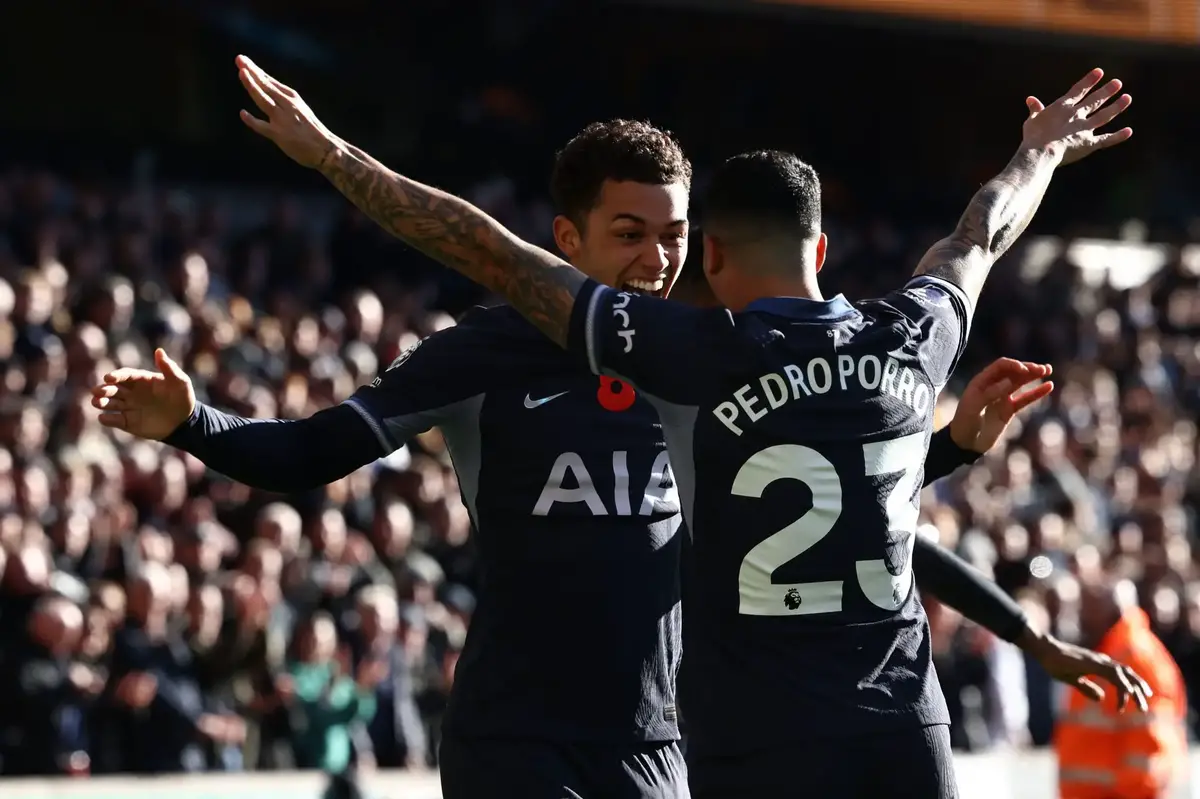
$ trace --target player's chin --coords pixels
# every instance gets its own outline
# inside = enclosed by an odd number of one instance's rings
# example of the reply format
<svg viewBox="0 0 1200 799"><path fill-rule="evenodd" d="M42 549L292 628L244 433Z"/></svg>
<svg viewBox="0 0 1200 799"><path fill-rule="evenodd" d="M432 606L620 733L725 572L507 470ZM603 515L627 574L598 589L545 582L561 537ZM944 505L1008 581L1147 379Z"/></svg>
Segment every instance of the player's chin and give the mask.
<svg viewBox="0 0 1200 799"><path fill-rule="evenodd" d="M669 284L665 278L661 278L652 281L646 280L633 280L627 281L621 285L621 290L627 292L662 298L666 296Z"/></svg>

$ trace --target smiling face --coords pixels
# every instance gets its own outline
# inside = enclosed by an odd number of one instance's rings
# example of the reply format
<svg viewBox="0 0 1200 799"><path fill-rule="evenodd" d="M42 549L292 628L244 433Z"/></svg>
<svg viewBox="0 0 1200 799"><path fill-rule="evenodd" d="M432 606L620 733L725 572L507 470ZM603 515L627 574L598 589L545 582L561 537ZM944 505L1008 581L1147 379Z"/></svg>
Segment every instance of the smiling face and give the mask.
<svg viewBox="0 0 1200 799"><path fill-rule="evenodd" d="M594 279L609 286L663 297L669 292L687 256L688 234L688 187L680 183L664 185L608 180L603 183L596 205L589 211L581 227L565 216L556 217L554 230L557 244L573 265Z"/></svg>
<svg viewBox="0 0 1200 799"><path fill-rule="evenodd" d="M617 119L588 125L557 154L550 188L559 214L553 225L557 245L572 264L596 280L612 287L665 296L686 258L688 197L693 172L676 139L668 132L644 122Z"/></svg>

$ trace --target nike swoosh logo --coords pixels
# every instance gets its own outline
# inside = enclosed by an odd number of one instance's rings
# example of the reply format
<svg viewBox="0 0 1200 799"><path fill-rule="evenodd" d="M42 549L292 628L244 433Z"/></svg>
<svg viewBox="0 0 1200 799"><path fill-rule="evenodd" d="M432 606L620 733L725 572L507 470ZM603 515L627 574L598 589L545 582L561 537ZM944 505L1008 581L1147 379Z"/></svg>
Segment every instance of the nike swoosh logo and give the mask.
<svg viewBox="0 0 1200 799"><path fill-rule="evenodd" d="M569 392L565 391L563 392L535 400L528 394L524 400L524 406L528 409L534 409L564 395Z"/></svg>

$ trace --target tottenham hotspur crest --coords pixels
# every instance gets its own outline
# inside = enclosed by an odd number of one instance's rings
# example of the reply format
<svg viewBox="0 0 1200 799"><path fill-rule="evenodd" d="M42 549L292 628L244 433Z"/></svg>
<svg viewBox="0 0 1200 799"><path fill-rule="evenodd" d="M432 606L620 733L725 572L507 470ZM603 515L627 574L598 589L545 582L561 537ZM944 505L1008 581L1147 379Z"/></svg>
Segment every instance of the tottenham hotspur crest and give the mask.
<svg viewBox="0 0 1200 799"><path fill-rule="evenodd" d="M385 371L391 371L399 367L410 358L423 341L425 339L421 339L404 350L399 356L395 358ZM382 384L382 375L376 377L372 383L372 385L377 387Z"/></svg>
<svg viewBox="0 0 1200 799"><path fill-rule="evenodd" d="M386 371L394 370L408 360L425 339L421 339L407 348L397 356L389 366Z"/></svg>

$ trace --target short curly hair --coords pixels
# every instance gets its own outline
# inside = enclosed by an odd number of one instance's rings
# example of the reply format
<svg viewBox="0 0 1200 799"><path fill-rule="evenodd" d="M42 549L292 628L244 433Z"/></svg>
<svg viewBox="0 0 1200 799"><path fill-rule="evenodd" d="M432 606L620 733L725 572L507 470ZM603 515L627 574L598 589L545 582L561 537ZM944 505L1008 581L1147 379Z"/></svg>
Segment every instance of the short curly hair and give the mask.
<svg viewBox="0 0 1200 799"><path fill-rule="evenodd" d="M557 211L581 227L588 213L597 206L604 181L628 181L657 185L682 184L691 190L692 167L676 138L669 132L642 121L615 119L590 124L569 141L557 154L551 180L551 195Z"/></svg>

